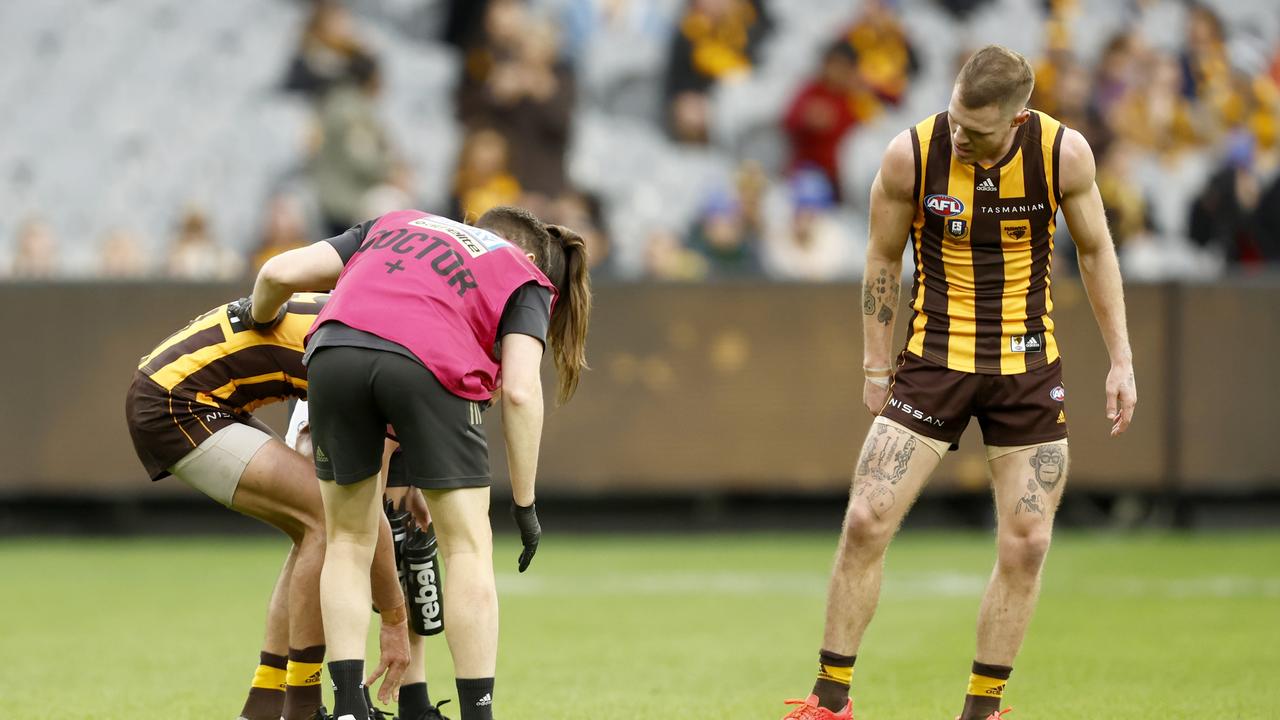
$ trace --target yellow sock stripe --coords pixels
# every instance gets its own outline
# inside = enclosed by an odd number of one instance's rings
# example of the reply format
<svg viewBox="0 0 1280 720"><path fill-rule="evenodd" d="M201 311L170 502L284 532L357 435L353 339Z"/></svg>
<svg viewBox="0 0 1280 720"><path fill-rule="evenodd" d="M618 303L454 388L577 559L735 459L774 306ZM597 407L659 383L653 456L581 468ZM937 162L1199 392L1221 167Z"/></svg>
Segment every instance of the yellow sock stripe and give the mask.
<svg viewBox="0 0 1280 720"><path fill-rule="evenodd" d="M846 686L851 685L853 670L852 666L847 667L833 666L822 663L821 662L818 675L819 679L826 680L839 683Z"/></svg>
<svg viewBox="0 0 1280 720"><path fill-rule="evenodd" d="M1007 680L985 676L977 674L971 674L969 682L968 693L970 695L986 697L999 698L1002 696Z"/></svg>
<svg viewBox="0 0 1280 720"><path fill-rule="evenodd" d="M287 682L288 686L314 686L320 684L322 663L307 663L288 660Z"/></svg>
<svg viewBox="0 0 1280 720"><path fill-rule="evenodd" d="M264 665L259 665L254 674L251 687L263 689L284 691L286 684L286 671L281 669Z"/></svg>

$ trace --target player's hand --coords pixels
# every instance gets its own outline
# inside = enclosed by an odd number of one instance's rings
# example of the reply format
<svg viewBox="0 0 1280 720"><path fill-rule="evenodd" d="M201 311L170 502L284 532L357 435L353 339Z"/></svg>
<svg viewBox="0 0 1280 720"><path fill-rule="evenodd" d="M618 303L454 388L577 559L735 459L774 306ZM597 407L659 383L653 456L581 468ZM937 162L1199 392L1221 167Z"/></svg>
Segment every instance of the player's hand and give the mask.
<svg viewBox="0 0 1280 720"><path fill-rule="evenodd" d="M426 501L420 490L416 488L411 487L405 497L402 508L408 510L421 530L426 531L431 522L431 516Z"/></svg>
<svg viewBox="0 0 1280 720"><path fill-rule="evenodd" d="M889 391L887 385L883 387L878 384L879 378L874 383L871 378L865 378L864 383L863 396L864 404L873 415L878 415L883 408L888 399Z"/></svg>
<svg viewBox="0 0 1280 720"><path fill-rule="evenodd" d="M385 611L381 613L382 622L379 635L380 657L378 666L365 680L365 686L371 688L379 677L385 677L378 691L378 700L384 704L389 704L394 700L398 700L399 689L410 662L407 615L402 604L397 611ZM390 623L386 620L395 620Z"/></svg>
<svg viewBox="0 0 1280 720"><path fill-rule="evenodd" d="M518 565L519 572L523 573L529 566L538 547L541 534L541 528L536 512L536 503L532 503L526 507L520 506L513 501L511 508L512 516L520 530L523 550L519 558Z"/></svg>
<svg viewBox="0 0 1280 720"><path fill-rule="evenodd" d="M1131 423L1137 401L1136 381L1132 366L1128 364L1113 364L1108 374L1106 382L1106 417L1113 422L1110 435L1114 437L1126 431Z"/></svg>
<svg viewBox="0 0 1280 720"><path fill-rule="evenodd" d="M287 311L287 304L282 305L274 318L265 322L260 322L254 318L252 298L246 297L237 300L230 304L228 308L234 323L238 323L242 329L250 329L261 332L272 328L282 321Z"/></svg>

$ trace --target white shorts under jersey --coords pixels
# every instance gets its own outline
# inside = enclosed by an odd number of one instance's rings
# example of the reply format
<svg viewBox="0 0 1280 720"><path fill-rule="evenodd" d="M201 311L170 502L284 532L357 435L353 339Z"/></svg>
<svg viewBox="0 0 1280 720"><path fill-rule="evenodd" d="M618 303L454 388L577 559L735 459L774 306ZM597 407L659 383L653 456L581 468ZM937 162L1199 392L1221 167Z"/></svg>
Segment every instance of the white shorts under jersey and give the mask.
<svg viewBox="0 0 1280 720"><path fill-rule="evenodd" d="M298 437L300 433L308 424L308 405L306 401L299 400L296 404L294 409L290 417L288 427L284 441L287 446L296 450Z"/></svg>

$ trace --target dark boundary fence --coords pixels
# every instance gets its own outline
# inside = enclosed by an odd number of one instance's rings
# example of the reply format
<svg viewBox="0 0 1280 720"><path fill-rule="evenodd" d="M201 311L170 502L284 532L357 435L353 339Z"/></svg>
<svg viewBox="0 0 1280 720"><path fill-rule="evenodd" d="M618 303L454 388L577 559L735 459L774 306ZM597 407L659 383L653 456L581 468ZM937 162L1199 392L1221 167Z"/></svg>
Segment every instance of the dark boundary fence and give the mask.
<svg viewBox="0 0 1280 720"><path fill-rule="evenodd" d="M753 517L815 512L839 515L848 477L870 417L861 406L861 324L857 285L714 284L601 286L589 347L592 368L573 403L548 413L539 494L560 504L565 520L584 528L626 513L714 527ZM1063 356L1072 449L1070 503L1079 503L1082 525L1099 520L1122 524L1138 519L1180 525L1204 524L1206 508L1253 505L1248 517L1276 518L1266 500L1280 495L1280 457L1272 416L1280 403L1280 283L1235 281L1209 284L1138 285L1128 288L1129 317L1141 400L1135 425L1123 439L1109 439L1102 405L1107 356L1080 284L1055 282L1055 317ZM38 284L0 284L0 319L7 331L0 372L9 381L0 396L0 532L60 526L91 527L100 517L103 532L151 523L191 504L194 517L204 514L202 500L176 482L148 483L132 452L123 420L123 398L138 357L191 317L248 291L245 284L90 283ZM985 463L976 426L941 467L919 510L937 505L941 517L981 525L960 510L970 501L987 508ZM498 417L486 415L496 466L504 466ZM276 428L284 424L282 406L261 413ZM499 473L494 483L500 498L506 481Z"/></svg>

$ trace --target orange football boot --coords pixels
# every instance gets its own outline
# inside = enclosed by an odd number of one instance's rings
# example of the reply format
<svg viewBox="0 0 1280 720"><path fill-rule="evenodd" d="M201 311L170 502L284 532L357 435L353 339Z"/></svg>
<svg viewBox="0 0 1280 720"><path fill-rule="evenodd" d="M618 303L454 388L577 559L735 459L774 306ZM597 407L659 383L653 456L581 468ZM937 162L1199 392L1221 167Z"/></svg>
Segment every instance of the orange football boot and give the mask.
<svg viewBox="0 0 1280 720"><path fill-rule="evenodd" d="M838 713L820 706L816 695L811 694L804 700L794 699L785 701L785 705L796 705L797 707L782 718L782 720L853 720L852 700L847 701L843 709Z"/></svg>
<svg viewBox="0 0 1280 720"><path fill-rule="evenodd" d="M1013 711L1012 707L1006 709L991 713L985 720L1003 720L1004 715ZM960 720L960 716L956 716L956 720Z"/></svg>

